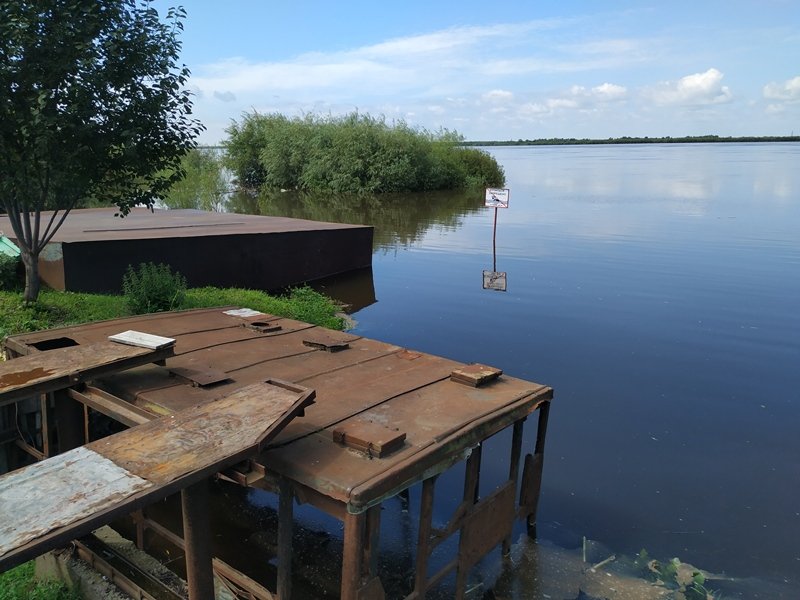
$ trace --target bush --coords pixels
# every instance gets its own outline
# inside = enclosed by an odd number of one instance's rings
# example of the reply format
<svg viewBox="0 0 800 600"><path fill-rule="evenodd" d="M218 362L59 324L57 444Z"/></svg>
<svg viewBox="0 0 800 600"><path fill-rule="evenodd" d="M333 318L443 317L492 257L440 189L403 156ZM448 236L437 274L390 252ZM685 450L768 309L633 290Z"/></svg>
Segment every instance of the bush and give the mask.
<svg viewBox="0 0 800 600"><path fill-rule="evenodd" d="M388 124L385 119L354 113L340 117L308 115L292 119L279 114L262 115L254 113L244 115L241 123L234 123L227 131L225 165L234 173L239 187L250 191L288 189L334 193L376 193L445 190L504 185L504 172L492 156L479 149L462 147L462 137L455 132L441 130L435 133L413 128L403 122Z"/></svg>
<svg viewBox="0 0 800 600"><path fill-rule="evenodd" d="M11 290L16 289L21 285L20 270L21 261L19 257L12 257L0 252L0 290Z"/></svg>
<svg viewBox="0 0 800 600"><path fill-rule="evenodd" d="M123 292L127 306L131 313L138 314L174 310L182 305L187 287L186 279L178 272L173 273L167 264L141 263L136 271L130 264L123 280Z"/></svg>

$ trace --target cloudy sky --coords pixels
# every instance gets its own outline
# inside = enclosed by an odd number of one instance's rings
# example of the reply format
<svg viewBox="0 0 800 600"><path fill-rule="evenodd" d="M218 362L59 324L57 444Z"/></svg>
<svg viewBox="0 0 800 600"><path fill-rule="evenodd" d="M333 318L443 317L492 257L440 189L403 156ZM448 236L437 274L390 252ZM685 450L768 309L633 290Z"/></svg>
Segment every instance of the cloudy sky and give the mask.
<svg viewBox="0 0 800 600"><path fill-rule="evenodd" d="M699 0L577 1L565 0L473 1L425 0L383 1L183 0L187 12L182 60L192 69L190 86L195 92L195 113L207 127L200 143L213 144L225 138L225 128L245 112L342 114L356 110L431 129L453 128L471 140L565 137L724 135L800 135L800 0ZM169 4L156 0L159 10Z"/></svg>

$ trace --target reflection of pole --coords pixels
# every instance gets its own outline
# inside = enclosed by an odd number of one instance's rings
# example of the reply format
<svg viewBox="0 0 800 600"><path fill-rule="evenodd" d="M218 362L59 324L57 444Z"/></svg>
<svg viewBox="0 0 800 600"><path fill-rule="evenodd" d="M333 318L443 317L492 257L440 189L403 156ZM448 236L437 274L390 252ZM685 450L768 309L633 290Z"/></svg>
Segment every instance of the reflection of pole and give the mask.
<svg viewBox="0 0 800 600"><path fill-rule="evenodd" d="M499 208L495 207L494 212L494 216L493 239L493 271L495 272L497 271L496 266L496 241L497 219L498 209Z"/></svg>

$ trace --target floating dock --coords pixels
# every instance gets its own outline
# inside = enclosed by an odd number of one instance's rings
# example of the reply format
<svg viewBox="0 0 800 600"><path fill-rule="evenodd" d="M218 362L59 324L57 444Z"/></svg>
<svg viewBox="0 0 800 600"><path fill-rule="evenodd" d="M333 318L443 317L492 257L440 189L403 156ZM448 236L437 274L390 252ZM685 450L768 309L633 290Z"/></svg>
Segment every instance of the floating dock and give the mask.
<svg viewBox="0 0 800 600"><path fill-rule="evenodd" d="M128 266L147 262L166 263L186 277L190 286L242 287L265 290L275 290L371 266L373 228L368 226L318 222L291 218L218 213L189 209L152 211L138 207L124 218L116 217L114 208L73 210L39 257L40 273L43 282L53 289L99 293L120 291L123 277ZM9 219L0 214L0 231L16 243ZM42 222L47 223L52 213L43 213Z"/></svg>
<svg viewBox="0 0 800 600"><path fill-rule="evenodd" d="M534 529L543 462L545 434L552 388L512 377L493 367L469 365L366 338L235 307L140 316L9 337L5 349L12 358L3 366L13 374L15 362L43 362L48 354L79 352L81 348L108 343L108 337L130 330L175 339L170 355L123 357L140 364L124 364L125 370L111 372L107 363L90 378L72 364L75 382L61 381L67 388L53 392L54 372L44 376L50 383L35 380L36 392L49 391L42 401L25 400L41 414L23 439L7 444L15 453L24 450L41 459L90 443L89 448L114 447L113 462L126 468L138 464L148 443L117 444L114 438L176 419L234 397L254 385L278 385L315 400L264 444L249 444L250 454L235 465L214 463L220 476L241 485L265 489L278 495L277 590L270 592L282 600L291 598L293 504L306 503L342 521L344 532L341 566L341 598L375 600L386 598L377 558L382 503L421 483L421 501L412 588L403 593L407 600L422 598L448 576L455 576L454 598L464 598L470 570L495 547L510 548L513 522L519 517ZM505 482L484 497L479 495L482 441L507 428L513 429ZM438 475L466 461L462 501L444 527L434 527L434 492ZM98 411L133 429L92 442L87 413ZM435 573L429 572L429 558L439 545L458 534L458 553ZM183 545L189 544L139 512L135 517L141 532L147 529ZM538 412L536 443L525 453L523 429L527 417ZM213 446L237 432L211 428L205 442ZM19 402L19 376L0 392ZM137 475L146 480L159 470L153 466L138 469ZM175 491L174 479L168 476L159 483ZM46 534L62 541L67 534L56 529ZM0 571L10 563L0 554ZM258 411L258 399L251 399L253 412ZM86 374L101 367L87 364ZM2 510L14 511L13 505L6 503ZM194 429L205 431L199 421Z"/></svg>

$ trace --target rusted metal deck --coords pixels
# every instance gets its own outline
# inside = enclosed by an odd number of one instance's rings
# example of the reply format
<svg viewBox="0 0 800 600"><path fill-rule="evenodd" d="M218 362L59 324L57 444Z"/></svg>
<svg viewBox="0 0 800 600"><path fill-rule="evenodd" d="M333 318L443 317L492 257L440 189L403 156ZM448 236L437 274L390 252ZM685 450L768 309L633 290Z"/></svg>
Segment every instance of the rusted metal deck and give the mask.
<svg viewBox="0 0 800 600"><path fill-rule="evenodd" d="M26 560L88 532L109 521L116 515L126 514L157 499L162 498L257 454L261 447L302 410L310 399L308 394L261 382L241 388L230 395L127 430L0 476L0 512L4 517L0 524L0 568Z"/></svg>
<svg viewBox="0 0 800 600"><path fill-rule="evenodd" d="M377 599L385 597L376 561L382 502L422 481L422 498L413 589L406 598L421 598L449 574L456 573L456 598L464 596L469 570L497 544L509 549L514 518L523 518L533 528L543 463L544 441L552 388L507 376L498 369L472 366L346 333L327 330L292 320L231 308L222 308L142 316L8 338L6 346L11 354L24 355L55 343L89 345L123 329L131 329L176 339L174 354L161 366L151 364L95 379L89 387L75 389L57 401L85 410L75 400L130 424L211 403L251 384L273 377L316 391L316 400L301 419L293 420L251 460L224 470L223 476L242 484L268 489L279 494L278 595L282 600L291 596L291 532L294 501L311 504L344 522L341 598ZM508 427L513 429L507 481L487 497L478 497L482 441ZM445 528L433 528L434 487L438 475L463 460L468 461L462 501ZM458 555L437 573L428 573L428 559L439 543L460 532ZM534 411L539 413L538 431L533 451L523 455L523 423ZM64 440L74 438L65 430Z"/></svg>
<svg viewBox="0 0 800 600"><path fill-rule="evenodd" d="M39 258L42 281L54 289L91 292L119 292L127 265L148 262L167 262L186 277L190 286L244 287L269 290L281 288L371 266L373 228L369 226L328 223L288 218L208 212L190 209L150 211L139 207L124 218L115 217L116 208L73 210ZM11 225L6 216L0 215L0 231L16 242ZM45 223L51 213L43 213Z"/></svg>

